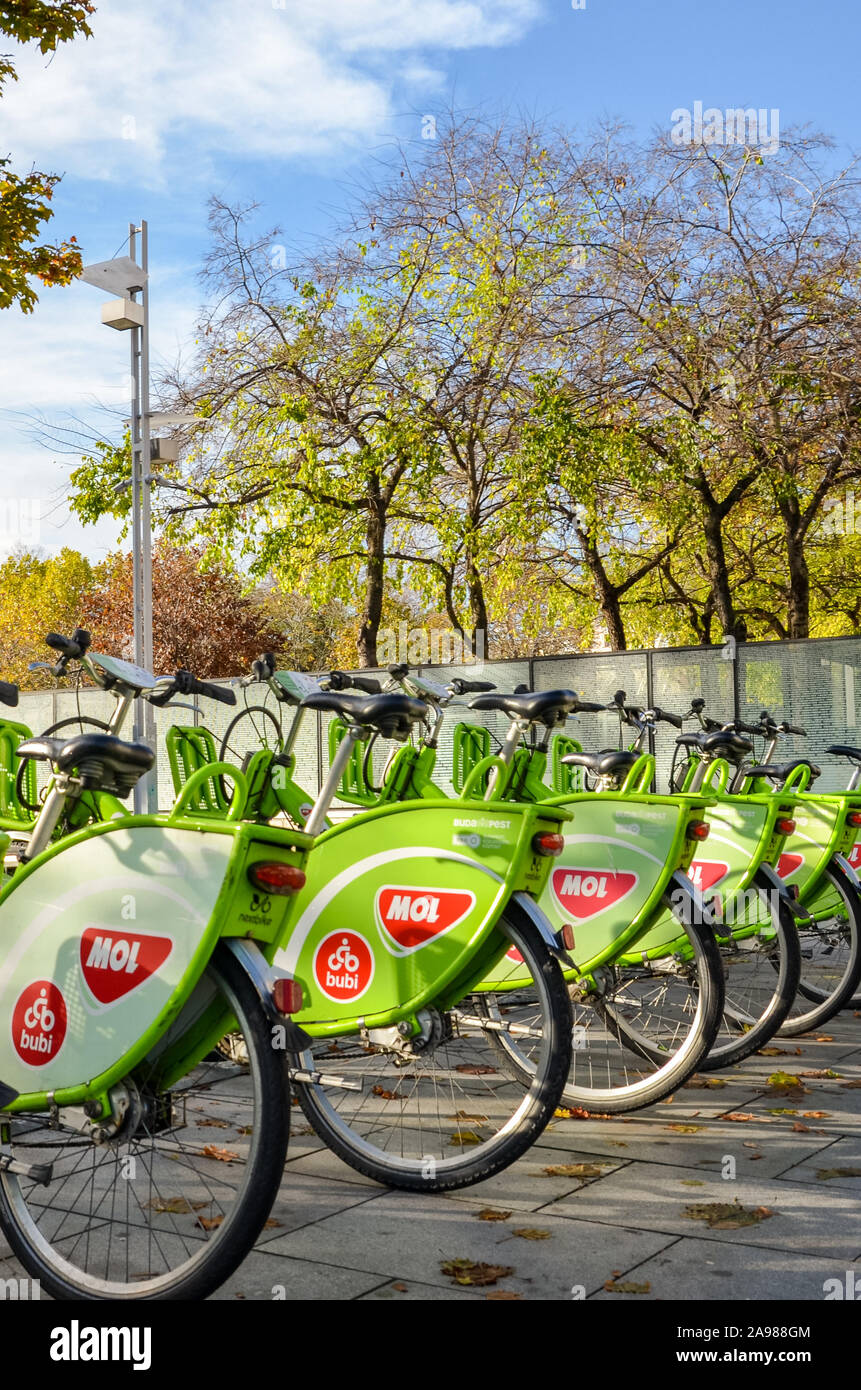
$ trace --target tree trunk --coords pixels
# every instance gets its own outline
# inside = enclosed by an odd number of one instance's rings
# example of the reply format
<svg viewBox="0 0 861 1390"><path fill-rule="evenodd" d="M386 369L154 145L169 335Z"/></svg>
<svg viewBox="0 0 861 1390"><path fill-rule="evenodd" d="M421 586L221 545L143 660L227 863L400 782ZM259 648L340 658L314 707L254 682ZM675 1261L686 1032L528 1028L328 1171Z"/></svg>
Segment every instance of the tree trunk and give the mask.
<svg viewBox="0 0 861 1390"><path fill-rule="evenodd" d="M605 625L610 646L613 651L623 651L627 649L626 636L617 586L609 579L597 546L588 538L582 529L578 527L585 560L593 580L603 621Z"/></svg>
<svg viewBox="0 0 861 1390"><path fill-rule="evenodd" d="M474 655L480 658L489 658L488 614L481 576L472 559L469 559L467 565L467 578L472 629L471 640L471 648Z"/></svg>
<svg viewBox="0 0 861 1390"><path fill-rule="evenodd" d="M384 593L385 547L386 518L385 510L377 498L369 510L366 531L367 558L364 606L357 644L360 667L377 667L377 640L382 617Z"/></svg>
<svg viewBox="0 0 861 1390"><path fill-rule="evenodd" d="M789 590L787 610L787 634L789 638L808 638L810 634L810 580L803 542L795 531L787 528L786 543L789 577Z"/></svg>
<svg viewBox="0 0 861 1390"><path fill-rule="evenodd" d="M736 614L731 591L722 533L722 517L720 509L703 496L703 530L715 612L722 625L724 635L733 637L740 641L747 641L747 624Z"/></svg>

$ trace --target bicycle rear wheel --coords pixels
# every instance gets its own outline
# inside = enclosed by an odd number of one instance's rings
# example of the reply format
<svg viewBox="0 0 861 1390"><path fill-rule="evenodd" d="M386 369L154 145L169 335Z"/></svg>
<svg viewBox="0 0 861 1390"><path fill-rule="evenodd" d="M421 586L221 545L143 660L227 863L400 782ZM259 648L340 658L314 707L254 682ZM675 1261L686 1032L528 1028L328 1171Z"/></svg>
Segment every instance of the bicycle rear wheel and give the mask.
<svg viewBox="0 0 861 1390"><path fill-rule="evenodd" d="M410 1056L398 1051L395 1040L387 1047L356 1035L317 1040L299 1059L296 1091L302 1110L318 1135L348 1164L379 1182L397 1188L427 1191L457 1189L493 1175L521 1156L542 1131L559 1103L570 1065L571 1009L562 972L532 924L518 924L503 917L499 925L532 976L530 1022L522 1026L517 994L475 992L445 1014L425 1009L419 1016L426 1032ZM525 1072L513 1067L498 1042L510 1028L520 1028L519 1041L528 1062Z"/></svg>
<svg viewBox="0 0 861 1390"><path fill-rule="evenodd" d="M186 1008L193 1013L220 1003L233 1015L244 1044L244 1063L205 1058L167 1095L151 1088L155 1060L145 1061L124 1084L129 1104L122 1126L113 1139L94 1143L81 1116L59 1114L56 1129L45 1114L0 1116L0 1135L6 1155L26 1166L49 1165L51 1177L43 1186L31 1176L0 1170L0 1225L17 1258L51 1296L60 1299L202 1299L233 1273L255 1241L271 1209L282 1175L288 1137L290 1105L285 1053L272 1048L270 1029L246 974L226 947L217 952Z"/></svg>
<svg viewBox="0 0 861 1390"><path fill-rule="evenodd" d="M861 900L858 893L839 871L827 867L816 900L806 905L814 916L810 924L798 923L801 957L801 976L798 990L789 1012L779 1032L779 1036L796 1036L822 1026L842 1009L854 1003L853 996L861 978Z"/></svg>

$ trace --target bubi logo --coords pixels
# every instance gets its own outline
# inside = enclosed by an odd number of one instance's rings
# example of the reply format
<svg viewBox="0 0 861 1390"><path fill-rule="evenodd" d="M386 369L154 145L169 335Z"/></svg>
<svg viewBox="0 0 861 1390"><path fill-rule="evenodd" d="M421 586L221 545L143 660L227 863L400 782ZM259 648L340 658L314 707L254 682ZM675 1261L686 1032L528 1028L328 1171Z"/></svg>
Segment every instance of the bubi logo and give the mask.
<svg viewBox="0 0 861 1390"><path fill-rule="evenodd" d="M475 894L467 890L435 889L386 885L378 891L375 901L376 916L385 943L394 954L401 955L410 954L459 925L470 913L476 902Z"/></svg>
<svg viewBox="0 0 861 1390"><path fill-rule="evenodd" d="M709 860L693 860L688 871L688 875L698 890L703 894L724 879L729 872L729 864L723 861Z"/></svg>
<svg viewBox="0 0 861 1390"><path fill-rule="evenodd" d="M596 915L619 902L633 890L639 879L635 873L602 871L582 868L559 868L554 871L552 877L552 890L563 911L583 920Z"/></svg>
<svg viewBox="0 0 861 1390"><path fill-rule="evenodd" d="M364 937L353 931L343 930L328 934L319 944L315 952L313 963L313 974L322 993L328 998L336 1002L354 1001L366 992L373 978L375 965L373 953L369 944Z"/></svg>
<svg viewBox="0 0 861 1390"><path fill-rule="evenodd" d="M13 1045L20 1058L30 1066L39 1067L54 1059L61 1050L67 1030L67 1009L61 989L51 981L38 980L26 987L17 1000L12 1014L12 1029Z"/></svg>
<svg viewBox="0 0 861 1390"><path fill-rule="evenodd" d="M164 964L173 949L173 940L167 936L148 935L91 925L83 932L80 944L80 959L83 976L93 997L103 1005L112 1004L142 984Z"/></svg>
<svg viewBox="0 0 861 1390"><path fill-rule="evenodd" d="M794 875L803 863L803 857L800 853L787 852L780 855L777 866L777 873L780 878L785 880Z"/></svg>

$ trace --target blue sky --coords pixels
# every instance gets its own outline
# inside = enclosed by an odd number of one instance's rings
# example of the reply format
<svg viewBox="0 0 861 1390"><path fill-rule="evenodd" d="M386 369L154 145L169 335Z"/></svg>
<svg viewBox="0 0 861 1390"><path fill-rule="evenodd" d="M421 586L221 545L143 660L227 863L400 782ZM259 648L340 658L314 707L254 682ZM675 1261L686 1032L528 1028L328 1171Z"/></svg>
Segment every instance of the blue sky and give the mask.
<svg viewBox="0 0 861 1390"><path fill-rule="evenodd" d="M576 10L569 0L194 0L97 0L93 39L62 49L49 64L36 52L20 50L20 80L0 103L0 150L11 152L17 170L33 166L64 173L55 200L54 236L76 234L89 261L118 253L130 218L149 220L155 370L193 352L195 319L201 296L197 275L206 246L206 206L209 195L262 202L265 223L280 223L290 244L312 242L348 198L350 185L368 161L384 157L396 139L420 141L422 116L448 106L518 109L584 128L603 116L622 118L640 132L668 126L673 109L694 106L778 108L781 128L805 124L834 136L841 155L861 149L861 125L856 96L861 17L849 0L719 0L588 0ZM36 314L0 311L0 467L3 477L0 553L21 537L52 551L69 544L98 559L115 544L117 529L110 521L86 530L69 516L61 495L74 459L39 443L28 420L39 412L60 420L73 414L119 436L127 391L127 338L100 326L98 292L81 284L44 293Z"/></svg>

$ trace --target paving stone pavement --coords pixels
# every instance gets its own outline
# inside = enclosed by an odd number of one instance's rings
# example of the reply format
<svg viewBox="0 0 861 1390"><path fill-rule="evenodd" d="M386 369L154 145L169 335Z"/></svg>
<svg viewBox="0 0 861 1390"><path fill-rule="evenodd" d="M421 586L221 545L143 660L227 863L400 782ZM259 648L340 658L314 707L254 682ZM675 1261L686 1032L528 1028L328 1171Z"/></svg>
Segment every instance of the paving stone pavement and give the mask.
<svg viewBox="0 0 861 1390"><path fill-rule="evenodd" d="M336 1159L298 1119L271 1226L241 1268L213 1297L217 1300L400 1300L509 1298L527 1300L822 1300L825 1280L861 1270L861 1016L846 1011L816 1036L781 1041L729 1071L696 1077L668 1101L627 1116L608 1119L556 1119L529 1153L505 1172L469 1189L446 1195L401 1193L381 1188ZM484 1262L511 1270L490 1288L458 1287L440 1266L453 1258ZM743 1210L713 1225L700 1207L737 1202ZM768 1081L778 1070L800 1077L804 1090L783 1091ZM548 1173L547 1168L586 1163L596 1175L582 1178ZM22 1273L0 1241L0 1279ZM479 1220L478 1213L489 1207L508 1214L503 1220Z"/></svg>

